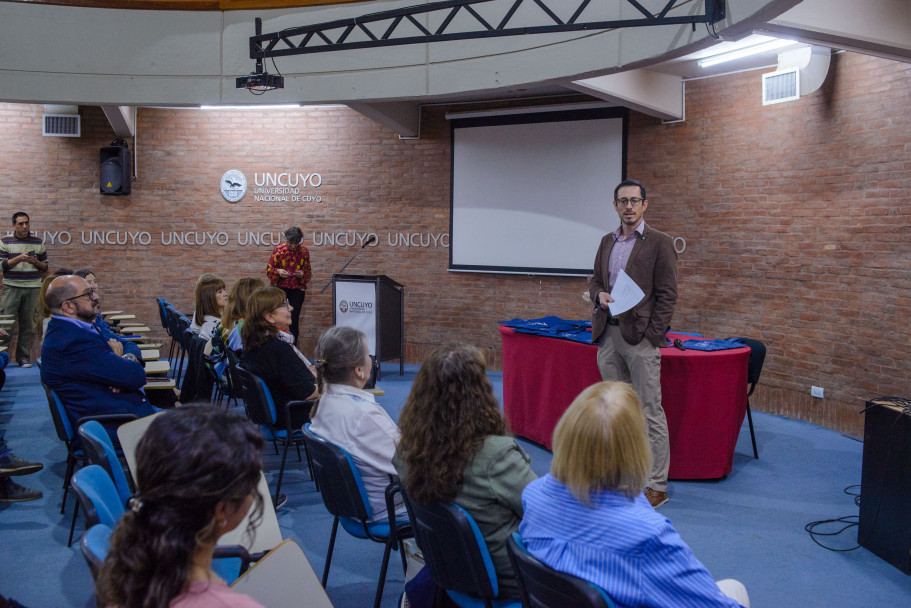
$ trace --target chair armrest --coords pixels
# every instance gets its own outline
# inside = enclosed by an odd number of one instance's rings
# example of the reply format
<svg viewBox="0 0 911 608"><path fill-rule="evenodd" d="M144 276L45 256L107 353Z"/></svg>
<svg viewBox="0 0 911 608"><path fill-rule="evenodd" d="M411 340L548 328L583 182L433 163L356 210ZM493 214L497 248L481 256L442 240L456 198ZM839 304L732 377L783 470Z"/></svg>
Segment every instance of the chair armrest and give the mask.
<svg viewBox="0 0 911 608"><path fill-rule="evenodd" d="M78 418L76 425L77 429L85 422L93 420L102 423L114 423L118 422L123 423L129 422L139 419L135 414L125 413L114 413L112 414L99 414L86 416Z"/></svg>
<svg viewBox="0 0 911 608"><path fill-rule="evenodd" d="M244 573L249 567L251 563L262 558L262 553L255 558L250 554L246 548L241 545L219 545L215 547L213 554L213 559L220 558L238 558L242 561L239 571L239 575Z"/></svg>
<svg viewBox="0 0 911 608"><path fill-rule="evenodd" d="M287 402L284 408L285 428L289 433L299 431L301 426L305 423L310 421L310 412L317 399L310 399L308 400L295 400ZM301 420L300 416L302 411L305 419L297 428L293 428L292 415L297 413L297 419Z"/></svg>
<svg viewBox="0 0 911 608"><path fill-rule="evenodd" d="M395 494L403 494L403 488L397 476L390 475L390 481L385 490L385 499L388 518L390 525L390 533L395 534L397 538L408 538L414 536L409 521L400 523L396 521L396 515Z"/></svg>

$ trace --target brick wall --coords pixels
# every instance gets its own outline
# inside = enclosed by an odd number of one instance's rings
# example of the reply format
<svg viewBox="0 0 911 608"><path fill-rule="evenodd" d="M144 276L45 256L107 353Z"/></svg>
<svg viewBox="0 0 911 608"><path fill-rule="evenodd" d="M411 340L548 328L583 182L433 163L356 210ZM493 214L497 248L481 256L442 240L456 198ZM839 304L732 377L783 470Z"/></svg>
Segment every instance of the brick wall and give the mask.
<svg viewBox="0 0 911 608"><path fill-rule="evenodd" d="M662 229L686 239L687 249L680 259L680 298L673 325L717 336L743 335L763 340L769 349L760 387L750 402L757 408L861 435L863 418L858 414L867 398L885 395L911 396L908 357L911 335L911 127L907 100L911 92L911 65L848 53L834 55L827 79L819 90L795 102L762 107L760 71L686 83L686 122L670 125L636 114L630 127L629 174L639 176L650 188L649 218ZM825 388L825 400L810 398L811 384Z"/></svg>
<svg viewBox="0 0 911 608"><path fill-rule="evenodd" d="M347 272L387 274L406 286L406 359L417 363L436 345L455 339L482 346L493 369L502 366L496 320L554 314L571 318L587 317L583 279L448 273L448 248L390 245L397 234L444 235L449 229L450 136L444 107L424 108L421 139L404 141L351 110L336 108L279 112L140 109L136 147L138 175L129 198L98 194L98 150L115 137L100 108L81 107L83 136L78 139L41 137L42 106L0 104L0 175L3 179L2 222L19 208L30 212L34 231L69 231L72 242L48 244L51 268L92 266L98 274L105 307L132 310L162 337L153 298L161 295L189 314L195 278L212 270L230 282L244 275L261 276L272 245L241 245L238 233L254 230L276 236L289 225L301 225L313 260L314 277L302 322L305 351L331 322L330 293L318 291L359 247L327 245L320 233L377 233L380 243L363 251ZM856 414L866 397L889 394L910 395L905 354L911 342L909 315L911 144L906 98L911 90L908 65L846 54L836 56L823 89L800 101L762 108L758 71L687 83L687 121L669 126L633 112L630 127L628 173L647 183L651 204L647 217L653 225L688 242L680 263L680 299L673 327L717 336L744 335L765 340L770 351L753 406L859 434L861 417ZM323 183L300 193L321 196L320 202L253 201L255 173L319 173ZM218 189L222 174L232 168L244 172L249 192L239 204L226 203ZM116 230L122 240L141 230L151 235L151 245L82 244L82 233ZM228 245L161 245L172 232L227 233ZM826 388L826 400L809 399L811 383Z"/></svg>

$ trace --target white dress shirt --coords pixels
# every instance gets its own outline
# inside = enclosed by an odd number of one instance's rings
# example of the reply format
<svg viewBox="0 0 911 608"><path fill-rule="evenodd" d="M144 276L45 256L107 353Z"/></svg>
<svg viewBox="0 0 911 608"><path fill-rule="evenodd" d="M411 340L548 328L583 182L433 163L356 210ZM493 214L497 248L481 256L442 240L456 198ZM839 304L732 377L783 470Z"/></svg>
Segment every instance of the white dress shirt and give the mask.
<svg viewBox="0 0 911 608"><path fill-rule="evenodd" d="M330 384L320 399L316 414L311 420L311 430L347 451L352 458L363 480L372 509L372 520L386 519L385 490L390 481L389 475L397 475L391 461L400 435L399 428L384 409L376 403L374 396L368 392L348 385ZM405 514L401 496L396 495L396 514Z"/></svg>

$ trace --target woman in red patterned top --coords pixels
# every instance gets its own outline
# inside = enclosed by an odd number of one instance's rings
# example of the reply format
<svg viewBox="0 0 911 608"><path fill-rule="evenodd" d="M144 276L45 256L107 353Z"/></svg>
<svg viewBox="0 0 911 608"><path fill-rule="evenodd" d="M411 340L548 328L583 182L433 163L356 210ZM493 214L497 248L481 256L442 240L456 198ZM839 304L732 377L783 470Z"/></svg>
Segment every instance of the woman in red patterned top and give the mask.
<svg viewBox="0 0 911 608"><path fill-rule="evenodd" d="M311 278L311 270L309 252L301 243L303 236L301 229L295 225L284 232L285 243L274 248L268 263L266 273L272 285L281 289L285 292L293 311L290 331L297 345L299 319L304 303L307 285Z"/></svg>

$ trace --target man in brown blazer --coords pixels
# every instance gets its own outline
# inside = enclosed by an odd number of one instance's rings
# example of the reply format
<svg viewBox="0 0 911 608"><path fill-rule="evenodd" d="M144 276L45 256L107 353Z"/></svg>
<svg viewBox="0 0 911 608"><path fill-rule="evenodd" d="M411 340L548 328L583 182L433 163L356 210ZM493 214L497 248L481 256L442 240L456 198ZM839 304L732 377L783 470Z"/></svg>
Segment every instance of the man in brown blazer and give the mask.
<svg viewBox="0 0 911 608"><path fill-rule="evenodd" d="M676 277L677 256L671 237L648 226L643 219L648 205L645 187L635 180L625 180L615 188L613 205L620 218L620 228L602 238L594 263L594 272L589 282L590 297L595 306L592 319L592 341L599 343L597 361L603 380L630 382L640 397L648 428L653 464L645 494L652 506L656 508L667 501L667 478L669 466L669 448L667 422L661 403L660 370L661 357L659 347L665 344L665 335L674 311L677 296ZM624 270L645 294L642 300L631 309L615 317L609 313L608 304L614 301L610 294L620 270Z"/></svg>

